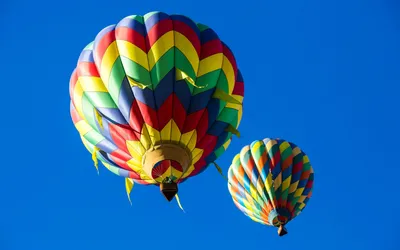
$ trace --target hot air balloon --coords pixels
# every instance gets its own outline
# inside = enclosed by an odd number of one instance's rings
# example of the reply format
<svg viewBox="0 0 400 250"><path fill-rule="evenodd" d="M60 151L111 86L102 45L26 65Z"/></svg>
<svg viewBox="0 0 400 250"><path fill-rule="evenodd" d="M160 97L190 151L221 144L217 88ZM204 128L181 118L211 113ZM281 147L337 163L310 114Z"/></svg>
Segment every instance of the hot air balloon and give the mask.
<svg viewBox="0 0 400 250"><path fill-rule="evenodd" d="M281 236L288 234L285 225L292 220L302 212L311 196L312 192L314 177L314 172L307 156L302 150L293 143L284 140L267 138L263 140L257 140L252 143L242 148L241 152L235 156L228 171L228 188L235 205L247 216L259 223L270 226L278 227L278 235Z"/></svg>
<svg viewBox="0 0 400 250"><path fill-rule="evenodd" d="M237 129L241 120L244 85L233 54L213 30L205 25L197 23L182 15L169 15L162 12L152 12L143 16L137 15L128 16L115 25L109 26L100 31L94 40L83 49L70 79L70 110L73 122L85 147L91 152L98 172L98 160L110 171L125 178L128 199L134 183L146 185L158 185L167 200L171 201L178 191L178 184L201 173L225 151L229 145L233 134L238 135Z"/></svg>

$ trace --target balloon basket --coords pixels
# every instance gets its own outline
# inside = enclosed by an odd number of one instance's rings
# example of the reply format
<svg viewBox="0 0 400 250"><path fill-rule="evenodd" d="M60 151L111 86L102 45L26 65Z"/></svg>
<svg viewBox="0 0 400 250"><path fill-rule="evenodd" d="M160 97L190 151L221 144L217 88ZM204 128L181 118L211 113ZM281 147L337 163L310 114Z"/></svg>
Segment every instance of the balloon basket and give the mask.
<svg viewBox="0 0 400 250"><path fill-rule="evenodd" d="M161 192L168 201L171 201L177 193L178 191L178 185L175 183L161 183L160 186L160 190Z"/></svg>

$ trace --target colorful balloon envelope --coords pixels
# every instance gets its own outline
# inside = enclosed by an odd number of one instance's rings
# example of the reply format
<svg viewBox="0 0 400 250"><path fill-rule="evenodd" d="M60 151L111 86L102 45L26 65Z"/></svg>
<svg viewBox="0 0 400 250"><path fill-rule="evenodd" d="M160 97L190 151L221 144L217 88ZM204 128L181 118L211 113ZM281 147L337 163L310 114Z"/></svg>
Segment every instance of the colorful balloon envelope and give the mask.
<svg viewBox="0 0 400 250"><path fill-rule="evenodd" d="M301 149L291 142L279 139L267 139L254 141L251 145L243 147L240 153L235 156L229 169L228 174L228 187L234 203L242 212L253 220L262 224L278 227L278 233L280 237L288 232L284 226L290 221L300 214L305 207L312 194L314 175L313 169L306 154Z"/></svg>
<svg viewBox="0 0 400 250"><path fill-rule="evenodd" d="M135 15L124 18L118 24L106 27L97 36L82 52L70 80L71 113L72 119L84 145L92 154L95 162L100 161L112 172L126 178L128 197L134 183L149 185L159 185L166 198L170 201L178 191L177 184L200 173L226 150L230 143L232 135L238 133L237 129L242 117L242 105L244 90L243 78L237 67L234 55L213 30L205 25L196 23L184 15L170 15L160 12L152 12L143 16Z"/></svg>

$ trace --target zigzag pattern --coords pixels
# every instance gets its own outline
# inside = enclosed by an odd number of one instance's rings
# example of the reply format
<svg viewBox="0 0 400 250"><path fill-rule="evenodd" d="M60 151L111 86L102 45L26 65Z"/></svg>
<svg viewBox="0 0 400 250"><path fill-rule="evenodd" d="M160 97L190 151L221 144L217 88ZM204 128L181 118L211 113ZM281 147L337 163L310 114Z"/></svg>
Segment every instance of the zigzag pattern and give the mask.
<svg viewBox="0 0 400 250"><path fill-rule="evenodd" d="M250 145L244 147L234 158L228 172L229 185L228 185L230 193L235 204L242 212L253 220L266 225L270 225L278 227L286 224L300 214L305 207L312 194L314 175L313 169L306 154L299 149L295 144L279 139L271 139L267 138L262 141L255 141Z"/></svg>
<svg viewBox="0 0 400 250"><path fill-rule="evenodd" d="M152 12L142 16L128 16L115 25L104 28L97 36L82 52L70 80L71 116L84 144L90 152L98 148L97 158L111 171L143 184L156 184L161 182L167 172L178 183L198 174L223 153L229 145L233 131L237 129L241 121L244 90L243 80L232 53L212 29L204 25L195 23L187 17L180 15L170 15L160 12ZM142 170L142 156L154 146L165 142L178 143L185 146L192 154L192 164L185 173L175 164L163 163L154 170L155 176L148 176Z"/></svg>

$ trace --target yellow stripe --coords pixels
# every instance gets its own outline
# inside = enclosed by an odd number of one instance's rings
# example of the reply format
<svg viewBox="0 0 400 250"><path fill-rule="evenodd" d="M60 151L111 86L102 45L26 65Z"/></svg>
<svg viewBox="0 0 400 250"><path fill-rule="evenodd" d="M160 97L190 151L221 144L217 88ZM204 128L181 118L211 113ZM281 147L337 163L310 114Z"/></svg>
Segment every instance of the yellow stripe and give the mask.
<svg viewBox="0 0 400 250"><path fill-rule="evenodd" d="M281 186L282 178L282 173L277 174L279 175L274 179L274 187L275 191Z"/></svg>
<svg viewBox="0 0 400 250"><path fill-rule="evenodd" d="M197 73L198 78L199 77L206 74L211 72L222 68L223 60L223 55L222 53L218 53L216 54L215 54L206 58L202 59L199 64L199 69Z"/></svg>
<svg viewBox="0 0 400 250"><path fill-rule="evenodd" d="M100 77L86 76L82 76L78 78L84 91L86 92L90 91L101 92L108 92L108 91Z"/></svg>
<svg viewBox="0 0 400 250"><path fill-rule="evenodd" d="M135 157L132 158L126 162L127 164L133 171L138 172L142 169L141 162Z"/></svg>
<svg viewBox="0 0 400 250"><path fill-rule="evenodd" d="M267 152L269 152L273 146L277 144L276 140L271 140L267 142L266 147L267 148Z"/></svg>
<svg viewBox="0 0 400 250"><path fill-rule="evenodd" d="M152 141L148 131L144 125L142 128L140 139L140 142L142 146L143 146L145 150L148 150L152 145Z"/></svg>
<svg viewBox="0 0 400 250"><path fill-rule="evenodd" d="M83 136L89 132L93 130L91 126L84 120L82 120L78 122L75 125L75 126L81 136Z"/></svg>
<svg viewBox="0 0 400 250"><path fill-rule="evenodd" d="M150 137L151 143L153 146L157 144L161 140L160 137L160 132L157 130L153 128L149 125L146 122L145 125L147 129L149 137Z"/></svg>
<svg viewBox="0 0 400 250"><path fill-rule="evenodd" d="M192 152L192 164L194 164L198 162L203 154L204 150L203 149L195 148Z"/></svg>
<svg viewBox="0 0 400 250"><path fill-rule="evenodd" d="M181 179L184 178L185 178L191 174L194 170L194 165L192 164L186 171L181 178Z"/></svg>
<svg viewBox="0 0 400 250"><path fill-rule="evenodd" d="M297 203L303 203L304 201L307 197L308 196L303 196L305 195L301 196L298 200Z"/></svg>
<svg viewBox="0 0 400 250"><path fill-rule="evenodd" d="M304 188L300 188L298 189L297 189L294 195L295 198L300 197L304 190Z"/></svg>
<svg viewBox="0 0 400 250"><path fill-rule="evenodd" d="M174 34L175 43L175 47L179 49L189 61L196 75L197 75L197 71L199 66L199 57L193 45L185 36L180 33L175 31Z"/></svg>
<svg viewBox="0 0 400 250"><path fill-rule="evenodd" d="M222 64L222 69L227 79L228 83L228 93L231 94L234 88L235 83L236 81L235 76L234 69L228 58L225 56L224 55L223 66Z"/></svg>
<svg viewBox="0 0 400 250"><path fill-rule="evenodd" d="M73 94L73 100L75 108L78 113L80 117L84 119L85 117L82 110L82 103L83 93L83 89L80 83L79 79L78 79L75 86Z"/></svg>
<svg viewBox="0 0 400 250"><path fill-rule="evenodd" d="M127 41L121 40L117 40L117 45L120 55L125 57L131 60L145 68L147 70L149 70L149 65L147 55L142 49L135 45Z"/></svg>
<svg viewBox="0 0 400 250"><path fill-rule="evenodd" d="M197 138L197 134L196 130L192 130L192 131L182 134L181 139L180 137L180 142L185 145L187 146L188 150L193 151L195 149Z"/></svg>
<svg viewBox="0 0 400 250"><path fill-rule="evenodd" d="M173 120L170 120L164 127L160 132L161 138L161 140L165 140L166 141L170 140L171 136L171 125L172 127L171 122Z"/></svg>
<svg viewBox="0 0 400 250"><path fill-rule="evenodd" d="M142 157L145 153L146 151L143 147L140 141L126 141L126 145L130 154L133 157L131 158L136 158L136 160L140 162L142 161Z"/></svg>
<svg viewBox="0 0 400 250"><path fill-rule="evenodd" d="M171 138L170 140L174 142L179 142L181 137L181 133L179 129L179 128L174 120L171 120Z"/></svg>
<svg viewBox="0 0 400 250"><path fill-rule="evenodd" d="M296 191L299 181L298 181L294 183L293 182L290 186L289 193L290 194Z"/></svg>
<svg viewBox="0 0 400 250"><path fill-rule="evenodd" d="M227 149L230 144L232 140L230 139L228 140L222 145L225 150Z"/></svg>
<svg viewBox="0 0 400 250"><path fill-rule="evenodd" d="M170 49L174 46L174 35L173 31L169 31L159 38L153 45L149 51L148 54L149 70L153 70L152 69L159 59Z"/></svg>
<svg viewBox="0 0 400 250"><path fill-rule="evenodd" d="M286 149L290 147L290 144L287 142L286 141L282 142L279 146L279 148L281 153L285 151Z"/></svg>
<svg viewBox="0 0 400 250"><path fill-rule="evenodd" d="M283 181L282 185L282 189L283 191L289 188L291 180L291 177L289 177L284 181Z"/></svg>
<svg viewBox="0 0 400 250"><path fill-rule="evenodd" d="M106 50L102 59L100 71L100 74L105 86L108 86L109 79L111 72L112 69L115 62L119 56L118 49L115 41L113 41Z"/></svg>

